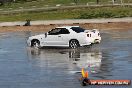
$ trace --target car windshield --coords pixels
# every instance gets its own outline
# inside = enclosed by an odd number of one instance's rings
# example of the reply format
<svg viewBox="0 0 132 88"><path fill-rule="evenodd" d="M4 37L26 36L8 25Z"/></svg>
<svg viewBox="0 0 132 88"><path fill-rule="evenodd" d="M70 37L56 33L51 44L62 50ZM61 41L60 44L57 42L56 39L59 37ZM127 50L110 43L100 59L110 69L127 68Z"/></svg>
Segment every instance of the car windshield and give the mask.
<svg viewBox="0 0 132 88"><path fill-rule="evenodd" d="M78 27L72 27L71 29L77 33L84 32L85 30L85 29Z"/></svg>

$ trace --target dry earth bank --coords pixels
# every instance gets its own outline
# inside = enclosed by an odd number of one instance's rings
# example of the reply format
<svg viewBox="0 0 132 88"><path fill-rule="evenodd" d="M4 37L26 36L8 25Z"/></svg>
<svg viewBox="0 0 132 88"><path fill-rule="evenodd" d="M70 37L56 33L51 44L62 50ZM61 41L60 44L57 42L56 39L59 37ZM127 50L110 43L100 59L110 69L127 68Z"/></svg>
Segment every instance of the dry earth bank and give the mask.
<svg viewBox="0 0 132 88"><path fill-rule="evenodd" d="M86 23L82 24L84 23L80 24L56 24L44 25L40 25L26 26L7 26L9 27L6 26L0 27L0 32L18 32L25 31L40 32L46 32L50 30L55 27L69 25L78 25L84 28L89 29L96 28L101 30L105 30L118 29L122 30L123 29L127 30L128 29L132 29L132 22L110 22L106 23Z"/></svg>

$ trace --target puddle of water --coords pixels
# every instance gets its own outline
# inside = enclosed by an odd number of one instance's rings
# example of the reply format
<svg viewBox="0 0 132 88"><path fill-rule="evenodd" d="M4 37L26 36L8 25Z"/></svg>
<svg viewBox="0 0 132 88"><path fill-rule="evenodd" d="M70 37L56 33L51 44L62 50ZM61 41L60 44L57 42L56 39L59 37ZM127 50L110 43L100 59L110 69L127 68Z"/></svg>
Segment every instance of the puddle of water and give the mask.
<svg viewBox="0 0 132 88"><path fill-rule="evenodd" d="M9 52L6 50L0 49L0 54L5 54Z"/></svg>
<svg viewBox="0 0 132 88"><path fill-rule="evenodd" d="M80 88L81 86L78 80L78 79L81 75L80 72L82 67L89 71L89 77L92 79L128 79L132 80L131 74L132 72L132 50L131 45L132 47L132 40L129 36L131 31L130 29L129 32L119 31L110 31L104 30L106 31L101 31L102 39L102 40L101 44L93 45L92 47L86 48L86 47L78 49L33 49L29 47L27 47L26 41L29 36L34 34L36 33L26 32L22 32L8 33L0 34L0 36L2 35L6 35L6 36L0 37L0 86L2 88L9 88L7 87L16 88ZM117 36L116 32L117 34L118 32L118 39L113 36ZM92 88L96 88L98 86L91 86ZM120 86L115 86L118 88L123 88ZM106 86L101 86L101 88L105 88ZM107 86L109 88L114 88L111 86ZM7 35L11 37L6 37ZM124 36L126 38L121 38ZM132 86L126 86L128 87L132 87Z"/></svg>

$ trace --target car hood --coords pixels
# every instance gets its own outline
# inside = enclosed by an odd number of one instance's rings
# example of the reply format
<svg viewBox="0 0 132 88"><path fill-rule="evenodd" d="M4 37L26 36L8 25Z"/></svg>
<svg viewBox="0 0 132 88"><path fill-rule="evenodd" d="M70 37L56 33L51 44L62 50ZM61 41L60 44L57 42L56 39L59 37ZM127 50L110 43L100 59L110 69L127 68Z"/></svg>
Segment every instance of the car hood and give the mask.
<svg viewBox="0 0 132 88"><path fill-rule="evenodd" d="M38 35L37 35L29 37L29 39L37 39L45 37L45 34L40 34Z"/></svg>

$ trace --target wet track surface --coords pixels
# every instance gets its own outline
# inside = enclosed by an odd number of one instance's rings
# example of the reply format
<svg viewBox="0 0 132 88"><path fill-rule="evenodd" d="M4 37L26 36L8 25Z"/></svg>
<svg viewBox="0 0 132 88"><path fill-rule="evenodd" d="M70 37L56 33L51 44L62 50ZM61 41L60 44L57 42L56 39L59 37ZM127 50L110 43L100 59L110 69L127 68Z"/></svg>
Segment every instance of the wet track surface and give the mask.
<svg viewBox="0 0 132 88"><path fill-rule="evenodd" d="M92 79L128 79L132 80L132 34L132 30L105 30L101 31L102 38L102 42L99 44L94 45L89 47L82 47L78 49L44 49L33 49L29 47L27 47L26 41L28 37L34 34L39 34L37 33L26 32L4 33L0 33L0 88L78 88L82 87L79 81L78 80L80 76L81 78L80 72L82 67L84 67L89 73L89 78ZM88 86L85 88L97 88L95 87L102 88L114 88L112 87L121 88L131 88L132 86Z"/></svg>

